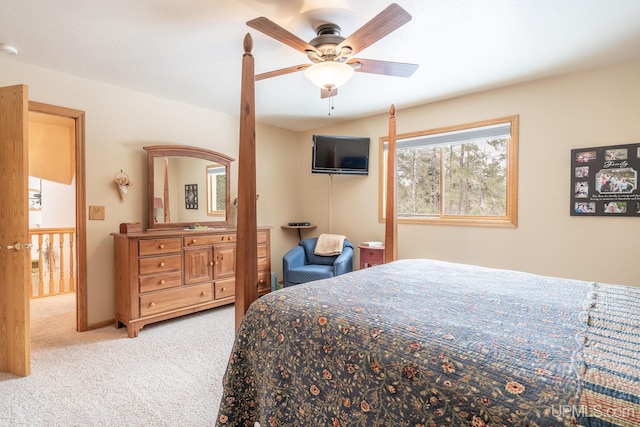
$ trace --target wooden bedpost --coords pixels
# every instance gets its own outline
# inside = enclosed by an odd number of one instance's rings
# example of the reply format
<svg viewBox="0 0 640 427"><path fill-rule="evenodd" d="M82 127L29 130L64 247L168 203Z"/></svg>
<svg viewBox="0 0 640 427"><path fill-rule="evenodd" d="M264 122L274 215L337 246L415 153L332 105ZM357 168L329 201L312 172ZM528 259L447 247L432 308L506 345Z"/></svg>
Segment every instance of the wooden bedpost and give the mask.
<svg viewBox="0 0 640 427"><path fill-rule="evenodd" d="M244 52L242 62L242 71L239 139L237 229L236 258L235 311L235 325L237 331L249 306L257 299L257 226L256 203L256 155L255 132L255 92L254 59L251 53L253 43L250 34L246 34L244 41Z"/></svg>
<svg viewBox="0 0 640 427"><path fill-rule="evenodd" d="M390 108L389 123L388 127L389 131L388 142L387 161L386 190L385 225L385 262L390 262L396 260L398 256L397 241L396 181L395 176L396 144L396 131L395 106L392 104Z"/></svg>

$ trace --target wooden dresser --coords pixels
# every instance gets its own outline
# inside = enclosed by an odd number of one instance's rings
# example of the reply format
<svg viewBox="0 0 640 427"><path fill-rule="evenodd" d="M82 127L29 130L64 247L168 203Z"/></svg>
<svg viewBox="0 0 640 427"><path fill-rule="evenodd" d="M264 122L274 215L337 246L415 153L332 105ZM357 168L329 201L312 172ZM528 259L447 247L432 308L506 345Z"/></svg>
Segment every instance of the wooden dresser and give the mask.
<svg viewBox="0 0 640 427"><path fill-rule="evenodd" d="M115 268L116 327L127 326L128 337L135 337L144 325L223 305L234 303L235 289L236 245L236 229L208 229L181 231L153 231L131 234L114 234ZM258 275L258 296L271 291L270 240L270 228L260 226L257 231Z"/></svg>

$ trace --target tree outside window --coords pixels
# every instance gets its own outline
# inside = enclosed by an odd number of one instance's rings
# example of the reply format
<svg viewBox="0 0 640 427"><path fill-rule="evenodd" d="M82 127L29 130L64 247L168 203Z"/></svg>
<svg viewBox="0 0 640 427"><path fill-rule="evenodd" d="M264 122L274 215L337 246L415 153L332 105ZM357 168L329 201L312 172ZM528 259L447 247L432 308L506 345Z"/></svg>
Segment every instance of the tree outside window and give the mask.
<svg viewBox="0 0 640 427"><path fill-rule="evenodd" d="M397 136L396 167L396 193L398 222L428 222L483 225L516 226L517 188L517 144L518 116ZM387 152L386 138L381 140L381 169L382 185L380 201L380 216L383 220Z"/></svg>

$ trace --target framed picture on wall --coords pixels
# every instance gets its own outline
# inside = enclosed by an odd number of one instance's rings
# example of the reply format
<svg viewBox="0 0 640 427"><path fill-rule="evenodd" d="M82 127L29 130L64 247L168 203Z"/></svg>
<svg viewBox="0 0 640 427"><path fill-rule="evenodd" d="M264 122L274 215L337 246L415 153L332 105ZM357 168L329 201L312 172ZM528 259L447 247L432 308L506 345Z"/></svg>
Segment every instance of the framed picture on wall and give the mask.
<svg viewBox="0 0 640 427"><path fill-rule="evenodd" d="M640 168L640 143L616 146L610 146L576 149L571 150L571 182L570 215L575 216L640 216L640 198L638 172Z"/></svg>
<svg viewBox="0 0 640 427"><path fill-rule="evenodd" d="M197 184L185 184L185 205L186 209L198 209L198 193Z"/></svg>

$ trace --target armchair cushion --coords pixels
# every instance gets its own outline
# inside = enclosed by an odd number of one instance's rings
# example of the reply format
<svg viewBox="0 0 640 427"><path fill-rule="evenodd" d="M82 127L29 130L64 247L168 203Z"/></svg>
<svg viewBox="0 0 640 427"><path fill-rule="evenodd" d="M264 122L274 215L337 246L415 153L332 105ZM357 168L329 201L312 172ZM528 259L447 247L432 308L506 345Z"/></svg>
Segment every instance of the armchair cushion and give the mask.
<svg viewBox="0 0 640 427"><path fill-rule="evenodd" d="M331 256L321 256L314 254L317 238L309 238L301 241L298 246L293 248L286 253L283 258L283 279L285 287L308 282L332 277L352 271L353 250L353 244L345 239L343 245L343 250L339 255Z"/></svg>

